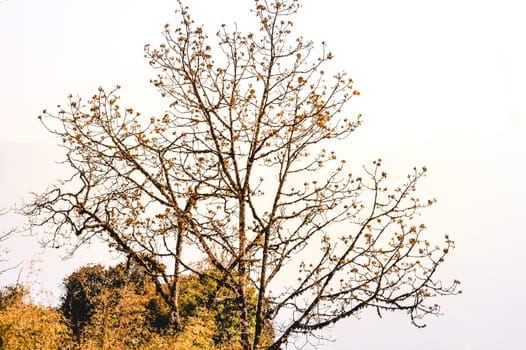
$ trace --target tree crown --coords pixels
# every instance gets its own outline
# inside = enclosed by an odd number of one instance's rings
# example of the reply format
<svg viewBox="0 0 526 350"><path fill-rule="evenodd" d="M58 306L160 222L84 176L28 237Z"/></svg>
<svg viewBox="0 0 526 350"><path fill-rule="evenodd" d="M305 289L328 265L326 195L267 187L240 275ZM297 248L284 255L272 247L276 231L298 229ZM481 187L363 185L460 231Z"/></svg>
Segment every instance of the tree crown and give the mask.
<svg viewBox="0 0 526 350"><path fill-rule="evenodd" d="M214 47L202 26L197 26L187 10L179 1L180 25L173 30L168 24L163 32L164 42L157 48L145 46L145 55L158 74L151 82L170 102L169 109L161 116L146 118L132 108L120 108L117 89L108 92L101 88L88 102L72 97L56 114L45 112L41 118L45 126L60 138L67 152L66 162L75 172L68 182L37 197L26 209L34 227L51 224L54 232L49 241L53 246L73 239L82 244L94 237L105 241L151 275L158 291L171 310L174 328L181 327L180 299L185 273L211 278L217 286L206 303L216 301L226 291L233 296L239 315L240 345L245 349L261 348L264 325L273 321L277 332L270 349L278 349L299 334L310 334L369 307L381 310L406 310L414 322L425 315L439 313L438 305L426 302L437 294L455 294L457 283L445 287L433 276L454 244L447 236L441 248L424 239L425 225L413 222L421 210L434 203L434 199L420 200L415 194L417 182L426 174L426 168L414 168L404 183L391 189L379 159L359 177L349 173L345 159L328 148L348 138L360 124L360 119L342 116L343 107L360 93L343 71L327 79L323 66L334 57L323 45L317 56L312 42L293 37L291 17L300 7L296 0L278 0L272 3L256 0L254 11L260 25L258 33L243 33L223 27L216 33L217 43ZM253 332L251 328L250 298L257 298ZM205 258L214 274L196 264Z"/></svg>

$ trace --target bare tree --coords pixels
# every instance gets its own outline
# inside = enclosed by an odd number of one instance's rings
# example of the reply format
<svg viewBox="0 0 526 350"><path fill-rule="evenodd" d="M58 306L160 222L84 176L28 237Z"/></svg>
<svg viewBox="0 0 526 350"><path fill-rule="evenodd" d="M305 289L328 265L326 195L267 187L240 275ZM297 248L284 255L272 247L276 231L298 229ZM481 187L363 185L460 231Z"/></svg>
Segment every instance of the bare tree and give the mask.
<svg viewBox="0 0 526 350"><path fill-rule="evenodd" d="M52 228L45 244L55 246L72 243L76 248L96 238L107 242L156 278L157 289L171 309L174 328L182 326L178 298L182 274L209 274L218 280L218 289L209 302L233 296L239 312L240 347L244 349L280 349L300 335L309 335L367 308L407 311L415 324L423 316L440 312L432 297L456 293L458 281L445 286L433 276L454 244L447 236L441 248L424 239L425 226L413 222L423 208L433 204L434 200L419 200L415 194L417 182L427 170L414 168L403 184L390 189L380 159L364 169L362 177L349 174L344 160L328 147L336 147L359 127L361 119L339 116L347 102L359 94L344 72L327 79L322 68L333 57L324 44L316 58L313 44L299 37L292 38L290 16L298 12L297 0L278 0L272 4L256 0L254 11L260 23L260 32L245 34L222 27L217 34L217 45L213 45L201 26L195 24L186 7L180 3L181 24L175 29L165 26L164 43L158 48L145 47L145 54L159 74L152 82L171 104L163 116L146 118L131 108L120 108L116 89L108 92L101 88L88 102L72 97L56 114L45 111L41 119L50 132L58 136L67 151L66 163L75 171L72 178L38 196L23 209L34 229L43 226ZM277 332L273 343L262 342L263 327L271 321ZM250 312L249 291L255 291L255 312ZM198 261L206 261L206 268L199 268Z"/></svg>

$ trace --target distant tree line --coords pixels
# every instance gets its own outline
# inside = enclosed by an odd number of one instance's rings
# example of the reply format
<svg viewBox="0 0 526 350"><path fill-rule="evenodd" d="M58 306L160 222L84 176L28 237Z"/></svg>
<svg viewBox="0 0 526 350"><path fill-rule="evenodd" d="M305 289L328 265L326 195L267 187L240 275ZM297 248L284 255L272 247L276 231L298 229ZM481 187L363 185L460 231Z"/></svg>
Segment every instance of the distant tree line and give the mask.
<svg viewBox="0 0 526 350"><path fill-rule="evenodd" d="M181 314L185 322L185 327L177 331L170 327L170 309L156 291L156 284L137 266L123 263L113 267L105 267L101 265L88 265L80 268L64 279L64 292L58 307L50 307L39 305L29 299L29 289L21 285L9 286L0 290L0 349L163 349L239 349L239 326L233 296L225 293L211 305L206 305L211 293L215 293L218 287L216 279L189 277L183 279L181 294ZM269 323L264 332L267 343L271 342L274 335L273 327ZM254 302L250 308L253 319L255 312L255 291L251 291Z"/></svg>

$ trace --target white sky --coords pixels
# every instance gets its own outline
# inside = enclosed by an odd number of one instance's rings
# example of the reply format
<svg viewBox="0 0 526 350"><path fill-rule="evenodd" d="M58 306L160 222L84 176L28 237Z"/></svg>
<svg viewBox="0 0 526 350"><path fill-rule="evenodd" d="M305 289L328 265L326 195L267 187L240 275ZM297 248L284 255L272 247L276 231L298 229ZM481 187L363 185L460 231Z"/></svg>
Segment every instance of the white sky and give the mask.
<svg viewBox="0 0 526 350"><path fill-rule="evenodd" d="M428 320L429 327L421 331L411 326L406 315L388 315L380 321L373 313L341 323L331 332L337 342L326 344L319 349L520 349L523 342L526 278L522 268L526 237L524 226L526 191L524 184L526 172L526 22L520 1L487 0L400 1L304 0L302 10L295 20L296 33L317 42L325 40L336 57L331 68L347 70L363 94L348 107L351 115L364 114L364 125L340 153L357 166L380 157L393 174L401 176L415 165L427 165L431 172L422 185L422 192L437 197L439 202L426 216L430 233L440 240L445 232L456 238L457 247L440 273L446 278L460 278L463 282L464 295L440 299L444 313L443 317ZM106 87L122 84L122 98L146 114L160 113L155 90L147 83L153 74L142 54L144 43L160 43L164 23L176 24L173 14L176 1L160 0L77 0L0 0L0 208L11 206L32 191L41 191L63 172L53 161L60 161L60 151L35 118L43 110L65 102L68 93L90 96L99 85ZM22 280L35 280L56 294L62 278L81 263L101 260L105 253L96 248L84 251L78 259L61 261L53 251L39 257L32 240L19 238L10 244L12 261L25 260ZM212 37L219 24L237 22L242 30L254 19L249 12L251 2L238 0L195 0L189 3L196 22L204 22ZM29 277L28 261L33 258L43 260L34 267L42 270L37 277ZM20 217L0 217L0 228L20 223ZM1 275L0 285L13 282L17 273Z"/></svg>

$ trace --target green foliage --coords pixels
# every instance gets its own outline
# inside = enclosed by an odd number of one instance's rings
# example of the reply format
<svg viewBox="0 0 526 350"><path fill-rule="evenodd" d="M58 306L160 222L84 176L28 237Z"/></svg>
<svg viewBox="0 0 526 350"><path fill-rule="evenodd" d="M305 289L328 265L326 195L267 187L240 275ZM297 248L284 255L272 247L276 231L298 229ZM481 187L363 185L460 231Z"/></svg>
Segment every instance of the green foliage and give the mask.
<svg viewBox="0 0 526 350"><path fill-rule="evenodd" d="M196 317L201 320L205 319L210 323L214 325L212 338L215 345L224 344L229 344L230 349L240 341L238 307L234 293L224 288L219 288L218 283L220 277L218 273L212 270L207 270L198 278L193 276L184 278L182 282L180 302L182 309L183 319L190 319L191 324ZM248 288L247 295L249 310L249 322L251 331L254 332L255 322L255 307L257 302L256 291L252 288ZM272 326L268 323L263 336L268 341L262 343L264 345L272 340L274 333Z"/></svg>
<svg viewBox="0 0 526 350"><path fill-rule="evenodd" d="M239 341L239 324L237 314L238 314L232 293L221 293L217 292L217 281L212 277L213 273L203 274L201 278L191 277L187 277L183 279L180 301L181 307L181 312L184 322L189 324L188 328L194 328L201 323L209 323L214 326L207 328L213 330L212 337L215 344L219 344L231 342ZM208 306L209 302L213 305ZM214 299L214 293L217 294Z"/></svg>

